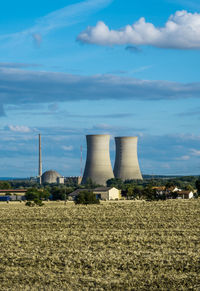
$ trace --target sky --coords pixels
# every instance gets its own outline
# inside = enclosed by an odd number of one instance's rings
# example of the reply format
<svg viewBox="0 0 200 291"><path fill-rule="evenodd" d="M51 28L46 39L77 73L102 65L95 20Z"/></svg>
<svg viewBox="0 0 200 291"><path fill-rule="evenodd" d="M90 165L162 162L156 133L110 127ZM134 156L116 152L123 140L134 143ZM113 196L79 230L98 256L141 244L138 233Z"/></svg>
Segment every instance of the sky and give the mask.
<svg viewBox="0 0 200 291"><path fill-rule="evenodd" d="M9 0L0 2L0 131L1 135L0 146L0 177L29 177L38 175L38 133L42 134L43 171L53 169L65 176L76 176L81 174L80 150L83 146L83 169L86 156L86 134L111 134L110 152L112 165L115 158L114 136L138 136L138 153L139 163L143 174L156 175L200 175L200 132L199 128L200 112L200 1L176 0L125 0L87 0L83 1L69 0L33 0Z"/></svg>

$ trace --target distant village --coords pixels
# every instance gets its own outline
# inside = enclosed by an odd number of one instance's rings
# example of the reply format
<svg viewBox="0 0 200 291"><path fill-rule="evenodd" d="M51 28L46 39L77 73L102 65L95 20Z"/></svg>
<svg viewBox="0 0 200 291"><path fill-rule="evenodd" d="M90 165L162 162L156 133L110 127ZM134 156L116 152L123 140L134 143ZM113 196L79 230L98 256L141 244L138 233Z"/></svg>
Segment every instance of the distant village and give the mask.
<svg viewBox="0 0 200 291"><path fill-rule="evenodd" d="M198 197L200 189L200 180L198 177L194 177L160 178L147 178L143 180L128 180L124 182L122 180L113 178L107 181L107 186L103 186L97 185L88 179L85 185L82 186L80 177L69 177L64 179L64 184L52 183L47 183L42 185L32 180L26 180L0 181L0 202L7 202L32 200L29 197L36 197L33 195L39 195L41 200L55 201L60 200L76 201L77 197L83 192L89 192L93 194L95 198L104 201L135 200L140 200L153 201L173 199L193 199ZM164 184L161 186L154 186L159 185ZM179 185L180 187L176 186L175 184Z"/></svg>

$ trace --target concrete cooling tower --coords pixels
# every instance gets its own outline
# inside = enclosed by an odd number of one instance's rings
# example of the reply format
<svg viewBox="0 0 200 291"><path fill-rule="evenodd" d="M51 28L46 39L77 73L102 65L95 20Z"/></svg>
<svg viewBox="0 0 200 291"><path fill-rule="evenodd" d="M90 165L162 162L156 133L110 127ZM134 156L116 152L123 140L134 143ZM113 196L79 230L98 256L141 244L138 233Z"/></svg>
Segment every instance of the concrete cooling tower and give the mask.
<svg viewBox="0 0 200 291"><path fill-rule="evenodd" d="M87 142L87 156L85 168L82 183L84 185L89 177L94 183L101 185L106 185L106 181L109 179L114 178L114 176L111 164L110 157L109 148L110 136L108 135L88 135L86 136Z"/></svg>
<svg viewBox="0 0 200 291"><path fill-rule="evenodd" d="M123 180L123 181L127 180L138 179L143 179L140 171L137 154L137 142L138 138L136 137L117 137L115 138L116 148L116 155L114 169L114 173L116 178L119 178Z"/></svg>

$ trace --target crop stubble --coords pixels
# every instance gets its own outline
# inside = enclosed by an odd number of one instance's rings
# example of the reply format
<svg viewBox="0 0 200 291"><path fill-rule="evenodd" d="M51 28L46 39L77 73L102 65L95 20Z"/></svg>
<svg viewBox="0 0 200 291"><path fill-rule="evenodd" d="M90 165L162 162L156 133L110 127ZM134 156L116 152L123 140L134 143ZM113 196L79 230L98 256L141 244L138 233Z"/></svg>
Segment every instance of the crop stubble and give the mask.
<svg viewBox="0 0 200 291"><path fill-rule="evenodd" d="M72 203L53 203L49 202L43 207L28 208L22 203L0 203L1 230L0 235L0 290L7 290L137 290L200 290L200 200L188 200L182 201L170 200L162 202L106 202L99 205L83 206L76 206Z"/></svg>

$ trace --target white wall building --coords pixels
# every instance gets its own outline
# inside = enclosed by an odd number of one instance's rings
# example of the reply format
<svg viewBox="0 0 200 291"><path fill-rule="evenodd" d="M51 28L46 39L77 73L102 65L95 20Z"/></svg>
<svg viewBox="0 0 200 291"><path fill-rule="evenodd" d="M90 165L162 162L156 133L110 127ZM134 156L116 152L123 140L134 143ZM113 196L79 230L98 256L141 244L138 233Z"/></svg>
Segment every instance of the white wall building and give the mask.
<svg viewBox="0 0 200 291"><path fill-rule="evenodd" d="M194 193L191 191L184 190L182 191L177 192L178 194L178 199L190 199L194 197Z"/></svg>
<svg viewBox="0 0 200 291"><path fill-rule="evenodd" d="M112 187L98 187L100 188L95 188L93 191L93 192L96 196L98 199L105 200L116 200L121 198L121 190L116 189L118 188Z"/></svg>
<svg viewBox="0 0 200 291"><path fill-rule="evenodd" d="M78 189L68 195L68 199L71 201L74 201L79 194L80 192L87 191L93 192L94 195L96 195L96 198L102 200L117 200L121 198L121 191L114 187L97 187L99 188L91 189Z"/></svg>

